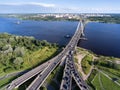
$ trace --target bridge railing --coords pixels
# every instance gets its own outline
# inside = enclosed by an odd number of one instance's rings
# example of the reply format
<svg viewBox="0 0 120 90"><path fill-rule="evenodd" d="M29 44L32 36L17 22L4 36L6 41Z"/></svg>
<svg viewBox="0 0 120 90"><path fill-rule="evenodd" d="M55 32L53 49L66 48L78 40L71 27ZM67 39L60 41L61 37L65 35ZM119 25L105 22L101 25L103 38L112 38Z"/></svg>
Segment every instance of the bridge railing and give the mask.
<svg viewBox="0 0 120 90"><path fill-rule="evenodd" d="M76 44L77 43L76 40L78 41L78 38L80 38L80 34L82 33L80 32L81 30L79 30L82 22L79 22L76 30L71 40L70 40L70 42L67 44L66 48L60 53L58 55L51 59L49 59L54 61L54 60L57 60L58 57L63 57L66 54L68 53L69 49L71 49L71 45ZM40 66L37 67L33 69L32 69L32 71L30 71L16 79L13 81L12 81L12 83L9 85L14 88L19 86L24 83L25 81L33 77L32 77L38 74L38 73L34 73L34 70L37 70L37 68L39 69ZM32 72L33 76L31 76L29 74L31 74ZM77 38L75 39L75 38ZM72 43L74 43L72 44ZM73 46L74 47L74 46ZM58 62L59 63L59 62ZM37 72L37 71L36 71ZM39 72L39 71L38 71ZM24 79L23 79L24 78ZM21 80L22 79L22 80Z"/></svg>

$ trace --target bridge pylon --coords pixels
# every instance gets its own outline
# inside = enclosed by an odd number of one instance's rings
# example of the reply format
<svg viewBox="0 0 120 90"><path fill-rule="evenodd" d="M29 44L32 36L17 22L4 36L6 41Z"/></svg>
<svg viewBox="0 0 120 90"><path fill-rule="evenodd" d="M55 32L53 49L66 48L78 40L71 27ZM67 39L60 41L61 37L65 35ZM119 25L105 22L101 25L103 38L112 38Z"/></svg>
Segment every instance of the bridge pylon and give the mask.
<svg viewBox="0 0 120 90"><path fill-rule="evenodd" d="M86 24L87 24L87 20L86 16L82 16L80 19L81 22L82 34L81 36L84 37L85 36L84 32Z"/></svg>
<svg viewBox="0 0 120 90"><path fill-rule="evenodd" d="M85 36L84 32L85 26L83 21L82 19L81 24L82 33L81 36L84 37Z"/></svg>

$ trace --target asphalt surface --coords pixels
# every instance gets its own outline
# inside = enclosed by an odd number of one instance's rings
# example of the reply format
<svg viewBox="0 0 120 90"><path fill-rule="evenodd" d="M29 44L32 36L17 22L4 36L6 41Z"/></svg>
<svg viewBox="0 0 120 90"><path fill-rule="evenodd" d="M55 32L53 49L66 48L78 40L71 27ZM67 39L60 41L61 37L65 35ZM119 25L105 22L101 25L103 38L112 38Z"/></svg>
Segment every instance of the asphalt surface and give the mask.
<svg viewBox="0 0 120 90"><path fill-rule="evenodd" d="M37 75L38 74L39 74L36 78L30 85L26 90L39 90L39 89L44 82L51 73L57 66L60 62L64 56L68 55L70 51L74 49L78 42L80 37L81 37L84 27L83 29L83 25L80 21L78 25L75 33L71 40L62 52L55 57L53 58L49 61L33 69L25 74L14 80L13 80L7 88L7 90L13 90L13 89L18 87L25 82L31 78ZM74 72L73 75L75 78Z"/></svg>
<svg viewBox="0 0 120 90"><path fill-rule="evenodd" d="M11 82L6 89L7 90L13 90L13 89L18 87L25 82L35 76L41 72L48 66L51 61L52 63L52 60L51 60L47 62L42 64L42 65L39 66L33 69L19 77Z"/></svg>
<svg viewBox="0 0 120 90"><path fill-rule="evenodd" d="M54 69L60 62L65 55L69 55L67 54L73 49L74 49L77 44L82 33L83 28L81 23L79 21L78 27L77 25L77 29L71 40L62 52L54 58L54 62L50 63L50 65L41 73L37 76L37 77L30 85L27 89L28 90L39 90L39 89L50 74Z"/></svg>
<svg viewBox="0 0 120 90"><path fill-rule="evenodd" d="M71 70L69 58L67 56L66 61L64 71L64 72L61 84L60 89L61 90L71 90L72 81Z"/></svg>
<svg viewBox="0 0 120 90"><path fill-rule="evenodd" d="M72 84L71 86L72 76L75 81L77 85L80 89L81 90L89 90L89 88L85 82L80 75L75 66L74 62L73 53L70 53L74 51L72 51L70 51L69 54L66 59L66 63L63 76L60 88L60 90L71 90L71 88Z"/></svg>

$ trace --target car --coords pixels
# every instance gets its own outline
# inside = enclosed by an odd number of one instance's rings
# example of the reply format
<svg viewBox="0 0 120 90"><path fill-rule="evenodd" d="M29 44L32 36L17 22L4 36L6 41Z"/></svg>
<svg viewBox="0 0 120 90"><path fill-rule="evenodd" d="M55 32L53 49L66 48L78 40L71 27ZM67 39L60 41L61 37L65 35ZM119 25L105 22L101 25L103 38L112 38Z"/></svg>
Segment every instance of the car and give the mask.
<svg viewBox="0 0 120 90"><path fill-rule="evenodd" d="M79 85L82 87L82 84Z"/></svg>
<svg viewBox="0 0 120 90"><path fill-rule="evenodd" d="M86 89L88 87L84 86L82 86Z"/></svg>
<svg viewBox="0 0 120 90"><path fill-rule="evenodd" d="M75 51L70 51L69 54L73 54L74 52ZM71 47L73 47L72 44Z"/></svg>
<svg viewBox="0 0 120 90"><path fill-rule="evenodd" d="M68 80L68 77L64 77L64 80Z"/></svg>
<svg viewBox="0 0 120 90"><path fill-rule="evenodd" d="M67 89L67 86L65 85L63 85L63 88Z"/></svg>
<svg viewBox="0 0 120 90"><path fill-rule="evenodd" d="M10 88L10 84L6 86L8 87L7 88L9 89Z"/></svg>

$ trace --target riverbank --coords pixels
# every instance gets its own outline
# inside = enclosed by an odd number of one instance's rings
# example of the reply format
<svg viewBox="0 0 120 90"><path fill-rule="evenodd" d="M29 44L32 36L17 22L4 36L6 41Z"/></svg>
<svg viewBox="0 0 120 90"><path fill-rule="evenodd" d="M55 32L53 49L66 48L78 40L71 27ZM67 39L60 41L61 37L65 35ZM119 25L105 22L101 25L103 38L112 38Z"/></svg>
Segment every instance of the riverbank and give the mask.
<svg viewBox="0 0 120 90"><path fill-rule="evenodd" d="M91 89L92 90L102 90L104 88L106 90L113 90L115 87L115 90L119 90L120 88L120 64L117 62L120 62L120 58L111 57L105 56L97 55L94 53L85 49L78 47L77 46L75 57L75 64L77 68L80 73L80 74L83 78L87 82ZM109 86L109 87L106 85L108 82Z"/></svg>
<svg viewBox="0 0 120 90"><path fill-rule="evenodd" d="M6 33L4 34L0 34L0 75L1 77L6 75L12 73L20 71L24 71L30 69L31 69L45 62L51 58L55 56L60 52L60 48L57 44L53 43L50 43L44 40L43 41L37 40L32 37L23 36L19 36L7 34ZM11 79L15 78L16 76L15 77L11 76L13 77L4 78L1 80L0 81L0 87L2 87L11 81Z"/></svg>
<svg viewBox="0 0 120 90"><path fill-rule="evenodd" d="M120 24L120 15L116 16L112 16L108 17L88 17L88 20L98 22L105 23L109 23Z"/></svg>

